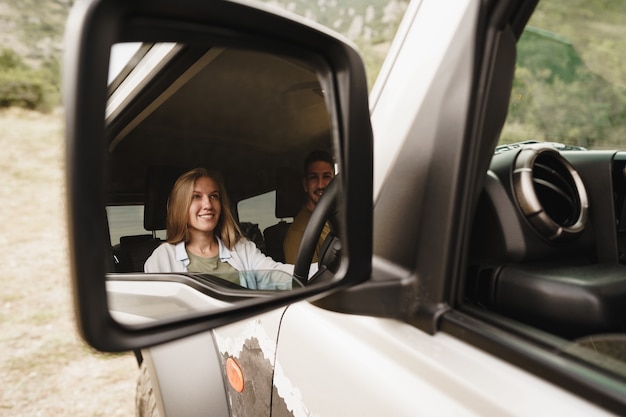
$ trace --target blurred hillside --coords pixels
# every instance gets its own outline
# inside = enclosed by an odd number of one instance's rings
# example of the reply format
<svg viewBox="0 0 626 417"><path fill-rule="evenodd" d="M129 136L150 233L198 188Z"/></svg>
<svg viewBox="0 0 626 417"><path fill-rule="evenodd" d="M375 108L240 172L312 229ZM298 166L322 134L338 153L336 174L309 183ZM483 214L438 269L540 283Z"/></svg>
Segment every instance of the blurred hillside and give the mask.
<svg viewBox="0 0 626 417"><path fill-rule="evenodd" d="M68 12L74 0L0 0L0 107L20 107L48 111L60 104L60 61L62 53L63 33Z"/></svg>
<svg viewBox="0 0 626 417"><path fill-rule="evenodd" d="M52 60L56 60L61 56L63 32L68 12L75 0L0 0L0 49L9 48L16 52L28 65L37 67Z"/></svg>
<svg viewBox="0 0 626 417"><path fill-rule="evenodd" d="M518 45L518 58L507 122L499 143L511 143L530 139L559 142L594 149L611 149L623 147L623 139L626 134L626 45L625 9L623 0L570 0L571 7L564 7L561 1L540 2ZM594 23L588 24L591 16Z"/></svg>
<svg viewBox="0 0 626 417"><path fill-rule="evenodd" d="M62 51L64 26L70 8L75 0L0 0L0 107L24 107L32 109L47 110L60 103L60 62ZM356 43L362 52L367 69L370 87L372 86L409 0L346 0L339 2L314 2L307 0L264 0L268 4L282 8L314 20L346 36Z"/></svg>
<svg viewBox="0 0 626 417"><path fill-rule="evenodd" d="M409 4L409 0L351 0L329 1L293 0L265 0L267 3L277 5L285 9L315 21L345 36L357 45L364 61L367 73L369 87L371 88L376 78L402 18Z"/></svg>

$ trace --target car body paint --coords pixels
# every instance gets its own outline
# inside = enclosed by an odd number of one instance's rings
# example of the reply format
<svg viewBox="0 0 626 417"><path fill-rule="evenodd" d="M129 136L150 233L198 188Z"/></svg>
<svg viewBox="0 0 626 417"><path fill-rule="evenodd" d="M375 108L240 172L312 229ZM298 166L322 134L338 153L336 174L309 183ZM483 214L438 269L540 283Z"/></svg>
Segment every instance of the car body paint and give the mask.
<svg viewBox="0 0 626 417"><path fill-rule="evenodd" d="M423 152L427 152L428 138L436 134L437 121L447 113L441 108L451 96L451 92L456 91L455 95L465 90L468 95L471 82L471 59L467 59L467 54L473 54L473 37L477 22L477 14L480 4L479 0L458 0L447 2L446 13L441 13L440 1L421 0L411 2L370 95L371 120L374 138L374 183L373 196L375 202L404 142L415 140L413 131L419 123L420 141L424 142ZM455 69L462 65L468 65L463 70ZM461 103L466 98L456 96Z"/></svg>
<svg viewBox="0 0 626 417"><path fill-rule="evenodd" d="M394 320L336 313L302 302L288 307L282 322L276 362L280 364L285 375L298 389L305 407L315 416L422 416L443 415L466 416L527 416L532 415L607 416L611 414L563 389L444 333L429 335L410 325Z"/></svg>

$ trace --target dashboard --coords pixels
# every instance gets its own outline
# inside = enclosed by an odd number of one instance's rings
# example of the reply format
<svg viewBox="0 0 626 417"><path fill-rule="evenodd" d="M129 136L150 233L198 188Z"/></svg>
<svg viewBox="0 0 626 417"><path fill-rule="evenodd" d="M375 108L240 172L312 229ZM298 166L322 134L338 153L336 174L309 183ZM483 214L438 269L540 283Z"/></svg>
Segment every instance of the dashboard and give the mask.
<svg viewBox="0 0 626 417"><path fill-rule="evenodd" d="M624 262L624 245L626 230L626 153L613 151L593 151L558 144L529 142L499 147L494 154L475 216L470 249L469 264L464 292L465 300L472 305L568 339L575 339L594 334L623 332L626 313L626 266Z"/></svg>

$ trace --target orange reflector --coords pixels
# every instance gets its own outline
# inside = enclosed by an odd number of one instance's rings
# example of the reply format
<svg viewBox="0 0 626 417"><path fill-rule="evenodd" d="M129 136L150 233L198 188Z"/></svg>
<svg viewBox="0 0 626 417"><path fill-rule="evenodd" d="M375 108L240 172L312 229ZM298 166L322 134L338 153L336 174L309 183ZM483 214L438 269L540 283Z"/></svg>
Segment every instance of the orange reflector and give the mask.
<svg viewBox="0 0 626 417"><path fill-rule="evenodd" d="M229 382L235 391L242 392L244 388L244 380L243 373L240 367L236 361L232 358L228 358L225 365L226 370L226 374Z"/></svg>

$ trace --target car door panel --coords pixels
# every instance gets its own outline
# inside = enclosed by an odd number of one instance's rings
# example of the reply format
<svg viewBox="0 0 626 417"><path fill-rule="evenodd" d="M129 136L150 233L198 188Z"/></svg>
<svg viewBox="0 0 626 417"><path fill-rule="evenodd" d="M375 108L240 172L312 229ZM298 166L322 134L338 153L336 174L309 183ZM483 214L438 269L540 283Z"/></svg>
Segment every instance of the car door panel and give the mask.
<svg viewBox="0 0 626 417"><path fill-rule="evenodd" d="M444 333L432 336L410 325L394 320L336 313L303 302L289 306L282 321L277 353L275 385L280 384L292 390L294 416L344 416L348 415L371 416L391 415L396 416L430 416L435 415L486 416L566 415L570 416L611 415L598 407L544 380Z"/></svg>

